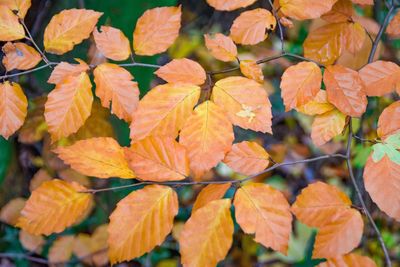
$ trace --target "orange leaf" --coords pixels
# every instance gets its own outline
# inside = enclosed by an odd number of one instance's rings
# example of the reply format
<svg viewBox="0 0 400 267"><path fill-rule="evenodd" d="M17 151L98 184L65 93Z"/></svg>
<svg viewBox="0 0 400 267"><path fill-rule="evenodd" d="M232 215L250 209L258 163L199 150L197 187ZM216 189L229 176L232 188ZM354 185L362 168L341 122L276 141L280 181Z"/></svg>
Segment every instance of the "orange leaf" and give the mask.
<svg viewBox="0 0 400 267"><path fill-rule="evenodd" d="M331 10L333 5L338 1L336 0L326 0L322 1L316 0L278 0L281 7L279 10L287 16L299 20L312 19L320 17L322 14L326 13Z"/></svg>
<svg viewBox="0 0 400 267"><path fill-rule="evenodd" d="M378 123L378 127L377 131L378 135L381 139L385 139L389 136L397 133L400 132L400 101L396 101L384 109L379 117Z"/></svg>
<svg viewBox="0 0 400 267"><path fill-rule="evenodd" d="M0 221L1 221L10 225L15 225L20 215L21 210L22 210L25 205L26 201L24 198L15 198L11 200L1 208L0 213Z"/></svg>
<svg viewBox="0 0 400 267"><path fill-rule="evenodd" d="M21 127L24 122L25 118L27 114L27 108L28 104L27 99L19 84L15 83L11 83L8 81L3 82L5 83L0 83L0 135L7 139Z"/></svg>
<svg viewBox="0 0 400 267"><path fill-rule="evenodd" d="M73 49L73 47L89 37L102 13L91 10L81 9L71 9L67 10L63 10L59 13L53 16L46 28L44 32L44 47L47 52L59 55L63 54Z"/></svg>
<svg viewBox="0 0 400 267"><path fill-rule="evenodd" d="M130 166L139 179L143 180L161 182L165 181L182 180L186 178L190 174L189 167L189 163L185 148L172 138L163 136L150 136L137 142L133 143L129 149L125 149L125 155Z"/></svg>
<svg viewBox="0 0 400 267"><path fill-rule="evenodd" d="M3 58L2 62L8 72L14 69L23 70L27 70L32 68L36 66L42 59L39 53L32 47L23 43L14 43L8 42L1 48L5 55Z"/></svg>
<svg viewBox="0 0 400 267"><path fill-rule="evenodd" d="M230 168L239 173L247 175L252 175L260 172L266 168L269 164L269 155L262 146L261 146L255 142L242 141L244 142L237 143L233 145L231 150L225 157L224 161Z"/></svg>
<svg viewBox="0 0 400 267"><path fill-rule="evenodd" d="M52 84L56 84L60 83L66 78L70 76L78 76L83 72L85 72L89 70L89 66L83 61L79 59L74 59L80 64L71 64L66 62L62 62L57 65L52 72L47 82Z"/></svg>
<svg viewBox="0 0 400 267"><path fill-rule="evenodd" d="M133 171L129 168L124 156L124 151L114 139L109 137L99 137L78 141L72 145L67 147L60 147L55 150L59 157L67 164L71 165L71 168L85 175L101 178L117 177L129 179L135 177Z"/></svg>
<svg viewBox="0 0 400 267"><path fill-rule="evenodd" d="M301 222L309 226L319 228L314 247L313 254L313 258L332 258L340 256L349 252L358 246L362 236L363 228L363 221L359 212L351 208L351 202L349 198L335 186L329 185L321 182L317 182L307 186L297 197L295 202L292 206L292 211Z"/></svg>
<svg viewBox="0 0 400 267"><path fill-rule="evenodd" d="M56 239L52 245L49 250L48 257L50 263L54 264L67 262L71 258L72 254L72 251L75 238L73 235L64 235L66 236L61 236Z"/></svg>
<svg viewBox="0 0 400 267"><path fill-rule="evenodd" d="M386 33L392 38L400 38L400 11L398 11L392 19L389 24L387 28L386 29Z"/></svg>
<svg viewBox="0 0 400 267"><path fill-rule="evenodd" d="M31 0L1 0L0 3L0 5L4 5L8 8L13 11L16 11L16 13L18 17L23 19L31 5Z"/></svg>
<svg viewBox="0 0 400 267"><path fill-rule="evenodd" d="M234 139L233 128L231 123L223 110L211 101L206 101L196 107L192 115L187 120L180 134L179 142L186 147L190 161L190 167L196 178L200 178L204 174L219 163L224 157L226 153L230 150Z"/></svg>
<svg viewBox="0 0 400 267"><path fill-rule="evenodd" d="M134 113L132 122L130 127L131 131L130 136L133 141L137 141L149 135L165 135L175 138L178 134L179 130L181 130L187 118L191 115L193 108L198 102L200 94L200 88L197 86L185 84L163 84L155 87L144 96L139 103L138 110Z"/></svg>
<svg viewBox="0 0 400 267"><path fill-rule="evenodd" d="M196 211L185 224L179 238L180 251L181 255L181 259L183 266L200 267L212 267L217 265L217 263L225 258L232 244L233 226L233 222L231 217L230 208L231 204L229 199L218 200L212 201Z"/></svg>
<svg viewBox="0 0 400 267"><path fill-rule="evenodd" d="M200 85L204 83L206 79L206 73L202 66L198 63L194 61L189 59L184 58L182 59L175 59L158 69L155 73L158 77L170 83L186 83L196 85Z"/></svg>
<svg viewBox="0 0 400 267"><path fill-rule="evenodd" d="M392 62L386 61L376 61L369 64L364 67L359 71L361 79L362 79L365 85L365 91L368 96L382 96L389 93L394 89L400 90L400 77L399 79L400 71L400 67L396 64Z"/></svg>
<svg viewBox="0 0 400 267"><path fill-rule="evenodd" d="M161 244L172 229L174 217L178 212L178 201L177 194L169 187L158 185L151 185L131 193L117 204L117 207L110 216L110 223L108 228L109 238L108 240L110 261L112 265L116 263L142 256L145 253L149 252L156 246Z"/></svg>
<svg viewBox="0 0 400 267"><path fill-rule="evenodd" d="M340 0L335 3L330 11L321 16L321 18L331 23L345 22L350 20L354 12L353 11L353 6L351 1L349 0Z"/></svg>
<svg viewBox="0 0 400 267"><path fill-rule="evenodd" d="M371 259L369 257L358 255L354 253L351 253L346 255L335 258L330 258L325 262L321 263L316 267L377 267L376 263Z"/></svg>
<svg viewBox="0 0 400 267"><path fill-rule="evenodd" d="M348 24L343 33L343 40L344 48L348 51L353 54L357 53L362 47L367 36L366 32L362 25L357 22L353 23L348 23Z"/></svg>
<svg viewBox="0 0 400 267"><path fill-rule="evenodd" d="M0 8L0 41L12 41L21 39L25 37L25 32L23 27L19 22L17 15L14 14L10 9L3 6L3 7Z"/></svg>
<svg viewBox="0 0 400 267"><path fill-rule="evenodd" d="M256 61L252 60L244 60L240 61L240 69L243 75L250 79L257 81L257 82L262 84L264 81L264 77L262 69L257 63Z"/></svg>
<svg viewBox="0 0 400 267"><path fill-rule="evenodd" d="M244 185L237 190L234 201L236 220L245 233L250 234L255 234L255 241L282 253L287 254L289 239L291 231L292 216L290 210L290 206L282 193L268 185L259 183L252 183Z"/></svg>
<svg viewBox="0 0 400 267"><path fill-rule="evenodd" d="M234 76L222 79L215 83L215 85L212 91L212 100L226 111L228 116L232 123L245 129L250 129L256 131L272 133L272 121L271 104L267 94L262 85L250 79L237 76Z"/></svg>
<svg viewBox="0 0 400 267"><path fill-rule="evenodd" d="M122 31L116 28L108 26L101 26L100 32L95 28L93 32L93 36L96 44L97 49L106 57L113 60L118 61L126 60L131 54L130 45L129 41Z"/></svg>
<svg viewBox="0 0 400 267"><path fill-rule="evenodd" d="M314 120L312 126L311 137L315 145L319 146L323 145L329 141L334 137L342 133L344 129L346 122L346 116L337 109L332 110L327 112L321 115L317 115Z"/></svg>
<svg viewBox="0 0 400 267"><path fill-rule="evenodd" d="M232 26L230 30L230 36L236 43L246 45L254 45L263 41L268 37L268 33L266 33L266 30L274 30L276 25L276 20L270 11L262 8L255 9L243 12L235 19Z"/></svg>
<svg viewBox="0 0 400 267"><path fill-rule="evenodd" d="M27 251L33 252L39 254L42 252L43 247L46 243L42 235L33 235L23 230L20 230L19 235L19 241L24 249L29 250Z"/></svg>
<svg viewBox="0 0 400 267"><path fill-rule="evenodd" d="M367 99L364 90L364 85L361 79L359 74L355 71L345 67L338 65L328 66L325 70L323 79L326 87L327 95L329 102L336 106L341 112L347 115L354 117L359 117L365 112L367 105Z"/></svg>
<svg viewBox="0 0 400 267"><path fill-rule="evenodd" d="M181 6L177 7L159 7L148 10L138 19L134 33L133 42L135 53L139 55L154 55L166 51L174 42L178 36L181 25Z"/></svg>
<svg viewBox="0 0 400 267"><path fill-rule="evenodd" d="M292 66L285 70L282 76L281 85L280 83L281 90L281 94L284 101L286 111L299 107L305 104L313 99L321 89L322 76L321 71L318 65L312 62L301 62L296 65Z"/></svg>
<svg viewBox="0 0 400 267"><path fill-rule="evenodd" d="M103 107L109 108L111 102L112 106L111 110L114 114L121 119L123 119L128 122L132 121L132 116L138 105L139 99L139 91L138 84L132 80L133 78L129 71L117 65L109 63L103 63L94 69L94 80L96 84L96 94L100 99Z"/></svg>
<svg viewBox="0 0 400 267"><path fill-rule="evenodd" d="M319 90L319 91L315 97L304 105L297 108L298 111L307 115L321 115L325 113L334 109L336 108L329 102L328 103L326 91L324 90Z"/></svg>
<svg viewBox="0 0 400 267"><path fill-rule="evenodd" d="M372 5L374 4L374 0L352 0L353 3L361 5Z"/></svg>
<svg viewBox="0 0 400 267"><path fill-rule="evenodd" d="M76 183L70 183L57 179L55 179L44 183L33 192L27 201L25 206L21 212L21 216L18 220L16 226L32 234L36 235L40 234L49 235L53 233L59 233L79 220L90 206L93 198L92 195L85 193L79 193L79 191L84 191L86 188Z"/></svg>
<svg viewBox="0 0 400 267"><path fill-rule="evenodd" d="M222 198L230 187L231 187L231 183L225 183L223 184L210 184L203 188L198 195L195 202L194 202L192 210L192 214L197 210L201 208L211 202L215 200L218 200Z"/></svg>
<svg viewBox="0 0 400 267"><path fill-rule="evenodd" d="M205 34L204 36L205 40L205 44L207 48L213 57L222 61L227 62L231 61L235 61L237 56L237 48L231 38L220 33L217 33L213 35L209 35Z"/></svg>
<svg viewBox="0 0 400 267"><path fill-rule="evenodd" d="M85 72L83 72L77 76L69 76L56 85L55 89L49 93L45 106L45 119L53 142L58 140L63 137L66 137L73 133L76 133L90 115L93 99L90 80L88 76Z"/></svg>
<svg viewBox="0 0 400 267"><path fill-rule="evenodd" d="M246 7L257 1L255 0L207 0L207 3L211 6L220 11L230 11L241 8Z"/></svg>
<svg viewBox="0 0 400 267"><path fill-rule="evenodd" d="M371 154L367 161L364 171L364 179L365 187L371 198L377 205L377 206L389 216L400 222L400 197L399 193L400 181L400 165L393 162L386 154L378 163L373 161Z"/></svg>

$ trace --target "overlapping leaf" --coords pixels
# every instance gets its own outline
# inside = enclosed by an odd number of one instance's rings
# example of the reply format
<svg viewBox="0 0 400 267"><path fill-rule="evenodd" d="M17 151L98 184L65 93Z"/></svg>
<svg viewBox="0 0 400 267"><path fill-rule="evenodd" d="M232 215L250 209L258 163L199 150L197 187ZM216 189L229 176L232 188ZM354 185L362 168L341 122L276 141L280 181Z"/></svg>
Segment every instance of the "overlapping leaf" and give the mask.
<svg viewBox="0 0 400 267"><path fill-rule="evenodd" d="M241 8L246 7L257 1L255 0L207 0L207 3L211 6L220 11L230 11Z"/></svg>
<svg viewBox="0 0 400 267"><path fill-rule="evenodd" d="M130 43L128 39L121 30L113 27L107 26L101 26L100 33L97 28L93 31L93 35L96 45L97 49L106 57L110 59L118 61L125 60L131 55Z"/></svg>
<svg viewBox="0 0 400 267"><path fill-rule="evenodd" d="M389 93L395 89L400 92L400 67L396 64L392 62L379 60L369 64L364 67L359 71L361 79L362 79L365 85L365 91L368 96L382 96Z"/></svg>
<svg viewBox="0 0 400 267"><path fill-rule="evenodd" d="M59 263L66 262L72 257L73 247L74 242L75 238L73 235L64 235L66 236L61 236L56 239L52 245L49 250L48 259L51 264L55 264Z"/></svg>
<svg viewBox="0 0 400 267"><path fill-rule="evenodd" d="M281 8L280 10L287 16L299 20L311 19L320 17L321 15L330 11L337 0L327 0L323 1L315 0L278 0Z"/></svg>
<svg viewBox="0 0 400 267"><path fill-rule="evenodd" d="M231 61L235 61L237 56L237 48L231 38L220 33L217 33L213 35L204 35L205 40L205 44L208 50L212 56L219 60L227 62Z"/></svg>
<svg viewBox="0 0 400 267"><path fill-rule="evenodd" d="M203 188L198 195L195 202L194 202L192 210L192 214L197 210L211 202L222 198L230 187L232 185L229 183L225 183L221 184L210 184Z"/></svg>
<svg viewBox="0 0 400 267"><path fill-rule="evenodd" d="M189 84L200 85L204 83L206 79L206 73L202 66L198 63L194 61L189 59L184 58L182 59L175 59L158 69L155 73L156 75L169 83L185 83Z"/></svg>
<svg viewBox="0 0 400 267"><path fill-rule="evenodd" d="M55 67L50 76L47 82L52 84L56 84L60 83L66 78L70 76L78 76L83 72L85 72L89 70L89 66L83 61L79 59L74 59L80 64L71 64L66 62L62 62L58 64Z"/></svg>
<svg viewBox="0 0 400 267"><path fill-rule="evenodd" d="M329 12L322 15L321 18L331 23L335 23L349 21L351 18L353 14L353 6L351 1L349 0L338 0L332 7L332 8Z"/></svg>
<svg viewBox="0 0 400 267"><path fill-rule="evenodd" d="M12 41L21 39L25 37L25 32L23 26L19 23L18 16L14 14L12 10L4 6L3 5L0 9L0 41Z"/></svg>
<svg viewBox="0 0 400 267"><path fill-rule="evenodd" d="M10 71L14 69L26 70L30 69L34 67L41 61L41 57L39 53L32 47L23 43L18 42L16 43L7 42L2 48L3 53L5 54L2 61L3 65L5 66L7 71Z"/></svg>
<svg viewBox="0 0 400 267"><path fill-rule="evenodd" d="M0 3L0 5L3 5L10 9L10 10L15 11L18 17L23 19L31 5L31 0L1 0Z"/></svg>
<svg viewBox="0 0 400 267"><path fill-rule="evenodd" d="M323 145L329 141L334 137L342 133L344 129L346 122L346 116L337 109L332 110L327 112L316 116L313 122L312 126L311 137L315 145L319 146Z"/></svg>
<svg viewBox="0 0 400 267"><path fill-rule="evenodd" d="M0 211L0 221L11 225L15 225L20 215L20 211L22 210L25 205L26 201L24 198L15 198L11 200L2 207Z"/></svg>
<svg viewBox="0 0 400 267"><path fill-rule="evenodd" d="M379 117L377 133L380 138L385 139L389 136L396 133L400 132L400 101L396 101L384 109Z"/></svg>
<svg viewBox="0 0 400 267"><path fill-rule="evenodd" d="M243 75L250 79L252 79L258 82L259 83L263 83L264 81L264 77L262 69L260 65L258 65L256 61L252 60L241 60L240 63L240 69Z"/></svg>
<svg viewBox="0 0 400 267"><path fill-rule="evenodd" d="M335 106L328 102L327 95L325 90L319 90L319 91L315 97L310 101L303 105L297 108L298 111L307 115L321 115L334 109L335 109Z"/></svg>
<svg viewBox="0 0 400 267"><path fill-rule="evenodd" d="M19 241L21 244L23 248L31 252L40 254L42 251L43 247L46 243L44 238L40 235L33 235L23 230L20 230L19 235Z"/></svg>
<svg viewBox="0 0 400 267"><path fill-rule="evenodd" d="M350 253L336 258L330 258L325 262L321 263L316 267L377 267L376 263L370 258L368 257L359 255L354 253Z"/></svg>

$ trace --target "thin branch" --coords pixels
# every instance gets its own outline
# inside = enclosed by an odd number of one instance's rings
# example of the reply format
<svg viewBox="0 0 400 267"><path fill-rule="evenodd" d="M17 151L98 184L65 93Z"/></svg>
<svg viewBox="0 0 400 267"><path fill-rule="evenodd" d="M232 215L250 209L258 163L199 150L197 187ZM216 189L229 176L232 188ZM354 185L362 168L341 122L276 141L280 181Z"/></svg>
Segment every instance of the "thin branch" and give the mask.
<svg viewBox="0 0 400 267"><path fill-rule="evenodd" d="M379 141L375 139L376 140L367 139L360 137L354 134L352 135L353 137L354 138L362 142L375 144L378 143L379 143Z"/></svg>
<svg viewBox="0 0 400 267"><path fill-rule="evenodd" d="M268 2L271 8L273 15L275 18L278 26L280 42L281 42L281 50L283 54L285 52L284 45L284 41L283 28L280 22L278 14L271 0L268 0Z"/></svg>
<svg viewBox="0 0 400 267"><path fill-rule="evenodd" d="M35 257L20 253L0 253L0 258L4 258L21 259L25 259L30 261L33 262L44 264L49 264L49 261L45 259L37 257Z"/></svg>
<svg viewBox="0 0 400 267"><path fill-rule="evenodd" d="M19 20L28 35L28 37L24 37L31 42L40 54L42 58L48 66L52 66L49 63L51 62L49 61L44 53L39 47L34 40L30 32L23 19L21 19Z"/></svg>
<svg viewBox="0 0 400 267"><path fill-rule="evenodd" d="M159 65L143 63L135 62L134 63L118 64L119 66L124 67L139 67L156 68L160 68L163 66Z"/></svg>
<svg viewBox="0 0 400 267"><path fill-rule="evenodd" d="M32 73L42 69L50 67L50 66L60 64L57 62L49 62L49 63L32 69L25 71L20 72L13 74L8 74L1 76L0 75L0 80L8 79L8 78L20 76L26 74Z"/></svg>

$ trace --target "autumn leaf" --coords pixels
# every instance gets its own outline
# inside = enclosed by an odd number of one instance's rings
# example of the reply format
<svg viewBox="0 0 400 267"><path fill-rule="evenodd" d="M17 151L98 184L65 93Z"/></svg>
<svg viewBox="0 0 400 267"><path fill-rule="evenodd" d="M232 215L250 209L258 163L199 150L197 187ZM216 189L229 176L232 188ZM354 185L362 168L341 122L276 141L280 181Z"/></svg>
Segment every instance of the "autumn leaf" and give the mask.
<svg viewBox="0 0 400 267"><path fill-rule="evenodd" d="M55 66L55 67L50 76L47 82L52 84L56 84L60 83L66 78L70 76L74 76L74 77L78 76L83 72L85 72L89 70L89 66L83 61L79 59L74 59L80 64L72 64L65 62L61 62Z"/></svg>
<svg viewBox="0 0 400 267"><path fill-rule="evenodd" d="M8 8L13 11L16 11L16 15L20 18L24 18L27 12L31 5L31 0L1 0L0 3L0 5L4 5Z"/></svg>
<svg viewBox="0 0 400 267"><path fill-rule="evenodd" d="M147 136L152 135L165 135L175 138L178 134L179 130L181 130L187 118L191 115L193 108L198 102L200 95L200 87L194 85L184 84L166 84L157 86L152 89L142 98L136 111L133 116L133 119L130 127L131 131L130 136L133 142L142 139Z"/></svg>
<svg viewBox="0 0 400 267"><path fill-rule="evenodd" d="M200 209L196 210L185 224L179 238L180 252L183 266L203 267L209 267L216 266L218 262L224 259L228 252L232 244L233 227L233 223L230 212L230 208L231 204L229 199L223 199L219 200L215 200L208 203Z"/></svg>
<svg viewBox="0 0 400 267"><path fill-rule="evenodd" d="M235 196L234 203L236 220L245 233L250 234L255 234L255 240L265 246L269 247L286 255L291 231L292 216L290 210L290 206L282 193L268 185L259 183L251 183L243 186L238 189Z"/></svg>
<svg viewBox="0 0 400 267"><path fill-rule="evenodd" d="M53 264L66 262L72 257L73 247L74 242L75 238L73 235L64 235L66 236L61 236L56 239L52 245L49 250L48 257L50 263Z"/></svg>
<svg viewBox="0 0 400 267"><path fill-rule="evenodd" d="M400 165L392 161L386 154L380 161L376 162L373 159L372 154L368 159L364 171L364 179L365 187L372 199L383 212L400 222L400 196L398 190L400 183Z"/></svg>
<svg viewBox="0 0 400 267"><path fill-rule="evenodd" d="M267 94L262 85L250 79L237 76L234 76L222 79L215 83L215 85L212 91L212 100L226 111L229 118L232 123L245 129L250 129L256 131L272 133L272 121L271 104Z"/></svg>
<svg viewBox="0 0 400 267"><path fill-rule="evenodd" d="M133 45L135 53L139 55L145 55L149 56L164 52L172 45L177 37L178 37L181 24L181 6L177 7L158 7L145 11L142 16L138 19L133 36Z"/></svg>
<svg viewBox="0 0 400 267"><path fill-rule="evenodd" d="M133 113L137 108L139 100L139 90L137 82L132 81L133 77L127 70L115 64L107 63L103 63L95 68L94 72L94 80L96 84L96 94L100 99L103 107L110 108L110 102L112 106L111 110L116 116L128 122L131 122Z"/></svg>
<svg viewBox="0 0 400 267"><path fill-rule="evenodd" d="M28 104L27 99L19 84L15 83L11 83L8 81L4 81L6 82L0 83L0 135L7 139L13 134L21 127L24 122L25 118L27 114L27 110Z"/></svg>
<svg viewBox="0 0 400 267"><path fill-rule="evenodd" d="M128 167L128 163L125 158L123 149L113 138L107 137L99 137L78 141L72 145L67 147L58 147L55 151L62 160L67 164L71 165L71 168L85 175L101 178L105 178L116 177L129 179L136 177L132 170Z"/></svg>
<svg viewBox="0 0 400 267"><path fill-rule="evenodd" d="M207 3L211 6L220 11L230 11L241 8L246 7L257 1L255 0L207 0Z"/></svg>
<svg viewBox="0 0 400 267"><path fill-rule="evenodd" d="M44 32L44 47L47 52L59 55L63 54L73 49L73 47L89 37L102 13L91 10L81 9L71 9L67 10L64 10L52 17Z"/></svg>
<svg viewBox="0 0 400 267"><path fill-rule="evenodd" d="M172 138L163 136L150 136L132 144L130 148L125 150L125 154L130 167L135 173L139 179L149 181L163 182L164 181L182 180L189 176L189 162L185 148Z"/></svg>
<svg viewBox="0 0 400 267"><path fill-rule="evenodd" d="M240 61L240 69L243 75L250 79L257 81L257 82L262 84L264 81L264 77L262 69L257 63L256 61L250 60L244 60Z"/></svg>
<svg viewBox="0 0 400 267"><path fill-rule="evenodd" d="M174 217L178 212L178 199L175 191L169 187L158 185L151 185L131 193L117 204L117 207L110 216L110 223L108 229L109 237L108 241L109 247L109 257L112 265L116 263L142 256L145 253L150 251L156 246L161 244L172 229Z"/></svg>
<svg viewBox="0 0 400 267"><path fill-rule="evenodd" d="M340 65L336 65L332 66L328 66L325 70L323 78L327 93L328 101L334 105L343 113L349 116L356 117L360 117L365 112L367 105L367 100L363 83L358 72L342 66Z"/></svg>
<svg viewBox="0 0 400 267"><path fill-rule="evenodd" d="M130 44L128 38L124 35L122 31L116 28L108 26L101 26L100 32L95 28L93 32L93 36L96 44L97 49L106 57L113 60L118 61L126 60L131 55Z"/></svg>
<svg viewBox="0 0 400 267"><path fill-rule="evenodd" d="M386 34L387 34L392 38L400 38L400 13L399 10L391 20L387 28L386 29Z"/></svg>
<svg viewBox="0 0 400 267"><path fill-rule="evenodd" d="M281 95L283 99L286 111L299 107L306 104L314 98L320 90L321 87L322 77L321 71L318 65L312 62L301 62L297 64L286 69L282 76L282 79L280 84L281 90Z"/></svg>
<svg viewBox="0 0 400 267"><path fill-rule="evenodd" d="M85 193L80 193L80 191L85 191L86 188L76 183L69 183L58 179L54 179L43 183L40 187L33 191L21 213L21 216L18 220L16 226L21 228L31 234L37 235L40 234L49 235L53 233L59 233L79 220L90 206L92 201L92 195Z"/></svg>
<svg viewBox="0 0 400 267"><path fill-rule="evenodd" d="M361 5L372 5L374 4L374 0L352 0L353 3Z"/></svg>
<svg viewBox="0 0 400 267"><path fill-rule="evenodd" d="M330 258L325 262L321 263L316 267L377 267L376 263L370 258L368 257L359 255L354 253L350 253L339 257L334 258Z"/></svg>
<svg viewBox="0 0 400 267"><path fill-rule="evenodd" d="M58 140L63 137L66 137L73 133L77 132L84 123L90 114L93 100L93 97L91 89L92 85L88 76L85 72L83 72L77 76L69 76L56 85L55 89L49 93L47 101L45 105L45 119L53 142Z"/></svg>
<svg viewBox="0 0 400 267"><path fill-rule="evenodd" d="M5 54L3 58L2 62L8 72L14 69L23 70L27 70L32 68L36 66L42 59L39 53L32 47L23 43L18 42L16 43L7 42L2 48L3 53Z"/></svg>
<svg viewBox="0 0 400 267"><path fill-rule="evenodd" d="M198 63L192 60L185 58L181 59L175 59L158 69L155 73L157 76L169 83L184 83L196 85L200 85L204 83L206 79L206 73L202 66Z"/></svg>
<svg viewBox="0 0 400 267"><path fill-rule="evenodd" d="M33 235L23 230L19 230L19 241L24 249L25 249L31 252L39 254L42 252L43 247L46 243L44 238L40 235Z"/></svg>
<svg viewBox="0 0 400 267"><path fill-rule="evenodd" d="M233 128L231 123L223 110L211 101L206 101L196 107L192 115L187 120L180 134L179 143L183 145L187 150L188 155L190 162L190 168L194 174L195 178L199 178L208 171L215 166L224 158L226 153L230 150L234 139Z"/></svg>
<svg viewBox="0 0 400 267"><path fill-rule="evenodd" d="M357 22L353 22L355 23L348 23L343 33L343 40L344 48L348 51L353 54L356 54L362 47L364 43L364 41L367 37L367 34L365 30L361 24Z"/></svg>
<svg viewBox="0 0 400 267"><path fill-rule="evenodd" d="M297 20L301 20L312 19L320 17L322 14L326 13L331 10L333 6L338 0L327 0L323 1L315 0L279 0L280 7L281 7L280 11L289 17L293 18Z"/></svg>
<svg viewBox="0 0 400 267"><path fill-rule="evenodd" d="M262 8L255 9L243 12L235 19L232 26L230 30L230 36L235 43L246 45L254 45L263 41L268 37L268 33L265 32L268 30L274 30L276 25L276 20L270 11Z"/></svg>
<svg viewBox="0 0 400 267"><path fill-rule="evenodd" d="M315 97L310 101L303 105L297 108L298 111L307 115L311 115L312 116L317 115L321 115L334 109L335 109L335 106L328 102L326 90L320 90L319 91Z"/></svg>
<svg viewBox="0 0 400 267"><path fill-rule="evenodd" d="M0 221L1 221L10 225L15 225L17 222L20 215L20 213L24 206L25 206L26 200L23 198L17 197L19 198L16 198L12 199L1 208L0 213Z"/></svg>
<svg viewBox="0 0 400 267"><path fill-rule="evenodd" d="M215 200L218 200L222 198L230 187L231 187L231 183L224 183L222 184L209 184L201 190L196 199L193 205L192 212L192 214L196 211L202 207Z"/></svg>
<svg viewBox="0 0 400 267"><path fill-rule="evenodd" d="M224 161L230 168L237 172L247 175L253 175L258 173L264 170L269 164L269 155L264 148L255 142L243 141L244 142L237 143L233 145L231 151L225 156Z"/></svg>
<svg viewBox="0 0 400 267"><path fill-rule="evenodd" d="M354 12L352 2L349 0L338 0L332 7L332 9L328 12L322 15L321 18L328 22L333 23L345 22L351 20L351 18Z"/></svg>
<svg viewBox="0 0 400 267"><path fill-rule="evenodd" d="M320 115L317 115L314 120L312 125L311 138L316 146L321 146L328 142L334 137L342 133L344 129L346 122L346 116L337 109L332 110Z"/></svg>
<svg viewBox="0 0 400 267"><path fill-rule="evenodd" d="M384 109L379 117L378 124L377 132L379 137L383 139L385 139L389 136L397 133L400 132L400 101L396 101Z"/></svg>
<svg viewBox="0 0 400 267"><path fill-rule="evenodd" d="M23 26L19 23L18 16L13 13L10 9L3 6L0 10L0 41L12 41L22 39L25 37L25 32Z"/></svg>
<svg viewBox="0 0 400 267"><path fill-rule="evenodd" d="M236 60L237 54L237 48L231 38L220 33L215 33L217 34L211 35L205 34L204 37L206 46L211 55L217 59L218 59L225 62L234 61Z"/></svg>

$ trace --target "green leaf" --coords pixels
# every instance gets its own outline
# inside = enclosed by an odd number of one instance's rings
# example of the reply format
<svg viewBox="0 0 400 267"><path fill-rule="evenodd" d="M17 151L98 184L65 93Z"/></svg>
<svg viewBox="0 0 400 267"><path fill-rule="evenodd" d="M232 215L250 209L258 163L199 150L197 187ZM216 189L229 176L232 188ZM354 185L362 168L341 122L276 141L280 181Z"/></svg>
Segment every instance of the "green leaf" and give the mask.
<svg viewBox="0 0 400 267"><path fill-rule="evenodd" d="M396 147L391 144L387 143L383 144L384 143L378 143L373 146L373 151L372 158L375 163L380 161L385 155L389 157L391 161L395 162L396 164L400 164L400 153L396 148Z"/></svg>
<svg viewBox="0 0 400 267"><path fill-rule="evenodd" d="M396 149L400 149L400 133L395 134L389 136L389 137L385 139L385 143L390 145L394 147Z"/></svg>

